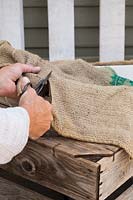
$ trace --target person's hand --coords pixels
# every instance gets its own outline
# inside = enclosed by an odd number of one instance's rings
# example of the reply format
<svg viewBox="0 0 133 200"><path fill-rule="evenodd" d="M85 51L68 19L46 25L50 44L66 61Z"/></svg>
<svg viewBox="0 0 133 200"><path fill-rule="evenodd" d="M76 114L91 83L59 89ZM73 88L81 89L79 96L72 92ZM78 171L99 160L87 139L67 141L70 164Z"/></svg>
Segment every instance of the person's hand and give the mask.
<svg viewBox="0 0 133 200"><path fill-rule="evenodd" d="M21 77L22 73L38 73L40 71L40 67L34 67L31 65L29 65L17 63L16 64L12 64L8 66L4 67L0 69L0 96L12 97L16 97L17 95L17 91L15 81L16 81Z"/></svg>
<svg viewBox="0 0 133 200"><path fill-rule="evenodd" d="M50 126L53 119L52 114L52 108L51 104L47 101L45 100L41 97L37 95L34 89L33 89L29 86L27 90L22 96L20 99L19 106L20 106L26 109L28 113L30 118L30 122L29 137L32 139L36 139L43 135L44 133L50 129Z"/></svg>

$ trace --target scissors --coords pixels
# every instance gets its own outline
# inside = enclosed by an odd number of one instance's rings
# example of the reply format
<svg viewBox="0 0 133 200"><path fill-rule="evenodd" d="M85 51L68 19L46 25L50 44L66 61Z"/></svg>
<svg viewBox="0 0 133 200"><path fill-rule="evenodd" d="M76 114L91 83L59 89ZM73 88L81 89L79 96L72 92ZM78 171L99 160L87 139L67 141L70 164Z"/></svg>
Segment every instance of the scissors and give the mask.
<svg viewBox="0 0 133 200"><path fill-rule="evenodd" d="M35 89L36 93L40 96L44 97L48 95L49 93L49 79L52 73L52 70L46 77L40 80L37 84L34 89ZM31 86L32 88L32 85L29 81L24 87L22 90L21 94L19 95L22 96L27 90L28 86Z"/></svg>

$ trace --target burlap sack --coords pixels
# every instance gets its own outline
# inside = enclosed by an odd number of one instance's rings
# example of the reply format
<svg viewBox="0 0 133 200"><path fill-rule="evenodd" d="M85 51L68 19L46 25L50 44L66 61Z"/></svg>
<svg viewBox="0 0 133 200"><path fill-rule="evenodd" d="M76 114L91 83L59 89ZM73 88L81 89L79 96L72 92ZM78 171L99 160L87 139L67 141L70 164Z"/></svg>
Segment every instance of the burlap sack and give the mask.
<svg viewBox="0 0 133 200"><path fill-rule="evenodd" d="M55 130L61 135L67 137L85 141L112 144L119 146L125 149L133 159L133 87L129 87L133 84L133 82L124 78L120 77L110 68L96 68L90 64L82 60L50 62L45 61L38 56L25 51L15 49L7 42L1 40L0 47L0 66L2 67L10 63L20 62L21 63L29 63L41 66L41 71L38 75L30 74L27 75L30 79L34 87L40 79L44 77L52 70L52 75L50 79L50 84L52 97L53 113L54 119L52 125ZM13 105L17 105L17 101L8 99L9 103ZM8 105L4 98L0 97L0 102ZM117 85L124 85L122 86L115 86Z"/></svg>

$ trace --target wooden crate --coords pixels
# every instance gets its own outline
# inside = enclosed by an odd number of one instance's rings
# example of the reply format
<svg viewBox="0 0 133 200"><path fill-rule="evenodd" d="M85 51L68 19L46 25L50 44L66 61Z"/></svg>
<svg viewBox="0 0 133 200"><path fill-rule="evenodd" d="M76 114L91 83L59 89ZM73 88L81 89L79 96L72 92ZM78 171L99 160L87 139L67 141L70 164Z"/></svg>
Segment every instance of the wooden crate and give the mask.
<svg viewBox="0 0 133 200"><path fill-rule="evenodd" d="M120 186L126 181L133 175L133 162L125 151L117 147L110 145L98 144L82 142L53 135L49 134L49 135L42 138L37 141L30 141L26 147L21 154L14 158L12 162L7 165L0 166L5 170L14 174L30 180L39 184L46 187L63 194L76 200L103 200L116 190Z"/></svg>
<svg viewBox="0 0 133 200"><path fill-rule="evenodd" d="M133 200L133 185L131 185L128 189L121 194L116 200Z"/></svg>
<svg viewBox="0 0 133 200"><path fill-rule="evenodd" d="M54 200L38 193L23 187L10 181L5 179L1 177L0 178L0 200L21 200L19 199L24 200Z"/></svg>

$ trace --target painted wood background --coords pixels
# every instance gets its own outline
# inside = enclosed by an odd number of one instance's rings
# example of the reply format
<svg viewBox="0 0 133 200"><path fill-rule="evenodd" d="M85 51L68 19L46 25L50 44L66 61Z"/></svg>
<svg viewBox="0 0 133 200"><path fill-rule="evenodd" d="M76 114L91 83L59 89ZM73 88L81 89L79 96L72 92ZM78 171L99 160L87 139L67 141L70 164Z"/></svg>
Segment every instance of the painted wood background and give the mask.
<svg viewBox="0 0 133 200"><path fill-rule="evenodd" d="M90 60L97 60L99 57L99 0L75 0L75 41L76 57L84 57ZM50 57L49 56L48 49L49 48L48 41L48 19L47 4L47 0L24 0L24 13L25 35L25 41L26 49L46 58ZM133 57L133 0L126 0L126 31L125 35L126 39L126 48L125 50L126 58Z"/></svg>

